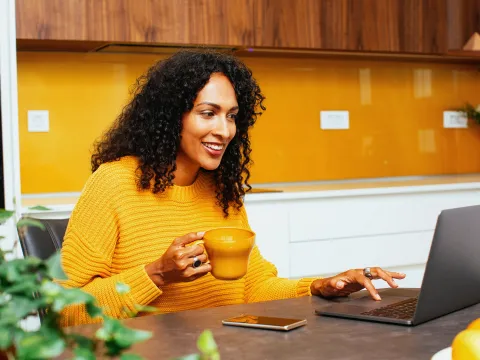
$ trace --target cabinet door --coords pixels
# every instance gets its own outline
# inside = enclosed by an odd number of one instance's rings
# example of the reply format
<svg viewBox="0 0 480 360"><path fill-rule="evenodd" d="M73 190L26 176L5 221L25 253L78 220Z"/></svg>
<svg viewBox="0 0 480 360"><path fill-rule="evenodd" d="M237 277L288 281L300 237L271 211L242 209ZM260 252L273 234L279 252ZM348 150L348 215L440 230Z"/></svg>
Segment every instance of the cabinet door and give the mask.
<svg viewBox="0 0 480 360"><path fill-rule="evenodd" d="M59 0L16 0L17 39L74 40L91 41L184 44L232 45L253 45L253 0L158 0L154 1L148 0L75 0L71 1Z"/></svg>
<svg viewBox="0 0 480 360"><path fill-rule="evenodd" d="M319 16L319 9L321 2L317 0L255 0L254 4L255 28L255 46L262 47L299 48L319 48L322 46Z"/></svg>
<svg viewBox="0 0 480 360"><path fill-rule="evenodd" d="M398 11L398 15L399 51L409 53L438 54L445 53L447 49L447 5L445 0L395 0Z"/></svg>
<svg viewBox="0 0 480 360"><path fill-rule="evenodd" d="M446 49L446 25L447 13L445 0L256 0L255 5L255 46L269 47L304 48L310 49L385 52L434 53L443 53Z"/></svg>
<svg viewBox="0 0 480 360"><path fill-rule="evenodd" d="M447 0L447 13L448 17L447 21L448 29L448 50L455 50L462 49L471 36L476 32L480 32L480 0Z"/></svg>

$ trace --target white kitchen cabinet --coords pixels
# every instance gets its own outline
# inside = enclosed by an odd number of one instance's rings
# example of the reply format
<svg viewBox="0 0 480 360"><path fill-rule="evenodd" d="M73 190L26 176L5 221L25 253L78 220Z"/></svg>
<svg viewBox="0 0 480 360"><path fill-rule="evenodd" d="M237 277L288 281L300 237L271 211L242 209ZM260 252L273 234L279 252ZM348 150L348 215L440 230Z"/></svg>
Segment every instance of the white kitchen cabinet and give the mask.
<svg viewBox="0 0 480 360"><path fill-rule="evenodd" d="M404 286L420 287L438 215L444 209L480 204L480 183L470 183L467 187L464 183L457 186L436 186L366 189L362 192L357 189L341 191L298 192L296 197L293 193L253 194L246 197L246 207L252 229L257 233L257 243L263 255L277 266L280 276L292 278L311 276L329 276L353 268L362 268L368 266L379 266L391 270L405 272L408 278L401 283ZM387 286L379 281L378 286Z"/></svg>

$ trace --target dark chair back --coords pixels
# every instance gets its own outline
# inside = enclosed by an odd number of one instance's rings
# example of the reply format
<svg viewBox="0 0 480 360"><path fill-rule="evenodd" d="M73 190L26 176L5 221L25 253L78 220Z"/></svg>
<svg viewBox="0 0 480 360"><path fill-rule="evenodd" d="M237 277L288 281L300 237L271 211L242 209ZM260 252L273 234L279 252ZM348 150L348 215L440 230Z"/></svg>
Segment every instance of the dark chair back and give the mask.
<svg viewBox="0 0 480 360"><path fill-rule="evenodd" d="M45 227L45 230L34 226L23 226L18 231L21 246L24 256L34 256L44 260L48 259L52 255L62 248L63 240L65 234L69 219L66 219L35 219L42 223ZM46 313L46 309L39 309L38 315L42 322ZM33 294L34 299L39 297L39 293L35 293Z"/></svg>
<svg viewBox="0 0 480 360"><path fill-rule="evenodd" d="M63 240L65 234L69 219L36 219L39 221L45 226L45 231L35 226L26 226L19 230L19 237L21 246L24 256L34 256L43 260L47 259L56 252L62 248Z"/></svg>

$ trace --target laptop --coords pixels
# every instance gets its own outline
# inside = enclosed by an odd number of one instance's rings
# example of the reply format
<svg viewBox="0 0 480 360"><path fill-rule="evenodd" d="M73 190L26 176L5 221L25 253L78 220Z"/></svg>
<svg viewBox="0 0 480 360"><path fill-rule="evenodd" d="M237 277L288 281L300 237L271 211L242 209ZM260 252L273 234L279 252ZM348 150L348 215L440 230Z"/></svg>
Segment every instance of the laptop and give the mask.
<svg viewBox="0 0 480 360"><path fill-rule="evenodd" d="M318 315L379 322L411 326L417 325L470 306L480 303L480 205L443 210L438 217L422 283L420 289L378 289L382 300L375 302L365 290L365 296L357 298L342 298L314 311Z"/></svg>

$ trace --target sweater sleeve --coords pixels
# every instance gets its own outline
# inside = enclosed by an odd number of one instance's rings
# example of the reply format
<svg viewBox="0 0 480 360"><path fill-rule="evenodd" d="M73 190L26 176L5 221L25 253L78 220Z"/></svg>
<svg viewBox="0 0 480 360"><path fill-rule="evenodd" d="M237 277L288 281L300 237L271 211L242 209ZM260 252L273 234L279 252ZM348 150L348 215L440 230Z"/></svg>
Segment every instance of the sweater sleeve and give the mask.
<svg viewBox="0 0 480 360"><path fill-rule="evenodd" d="M312 282L317 278L305 278L298 280L294 280L283 278L279 278L277 270L275 266L263 258L257 246L254 246L249 259L249 264L246 276L245 287L246 303L284 299L305 296L311 296L311 291L310 287ZM250 230L247 217L245 210L243 210L243 225Z"/></svg>
<svg viewBox="0 0 480 360"><path fill-rule="evenodd" d="M70 219L62 248L62 266L69 280L60 282L65 288L80 288L94 296L99 306L103 307L107 315L117 318L127 317L125 309L136 314L136 305L146 305L163 293L154 283L145 272L145 265L137 266L120 273L112 273L112 260L119 235L118 223L115 208L115 198L122 195L115 192L115 182L101 166L88 180ZM73 305L64 309L61 320L63 326L75 325L100 321L100 319L91 319L87 313L83 305ZM116 285L119 281L131 287L127 294L120 295L116 290Z"/></svg>

